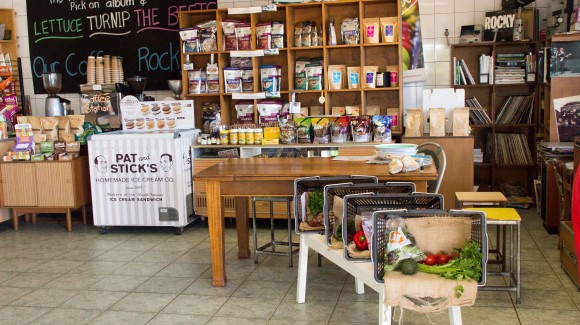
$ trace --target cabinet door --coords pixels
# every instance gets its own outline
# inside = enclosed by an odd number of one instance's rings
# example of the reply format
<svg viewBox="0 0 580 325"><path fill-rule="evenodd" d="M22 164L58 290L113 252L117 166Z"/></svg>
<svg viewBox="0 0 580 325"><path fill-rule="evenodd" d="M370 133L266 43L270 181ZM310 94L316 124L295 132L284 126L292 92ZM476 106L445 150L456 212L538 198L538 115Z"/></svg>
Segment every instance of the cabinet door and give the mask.
<svg viewBox="0 0 580 325"><path fill-rule="evenodd" d="M38 206L35 167L33 163L5 163L0 165L0 169L2 177L3 201L3 205L9 207Z"/></svg>
<svg viewBox="0 0 580 325"><path fill-rule="evenodd" d="M38 188L38 205L44 207L70 207L74 206L74 194L73 185L72 166L71 162L67 161L65 162L54 162L36 163L36 176Z"/></svg>

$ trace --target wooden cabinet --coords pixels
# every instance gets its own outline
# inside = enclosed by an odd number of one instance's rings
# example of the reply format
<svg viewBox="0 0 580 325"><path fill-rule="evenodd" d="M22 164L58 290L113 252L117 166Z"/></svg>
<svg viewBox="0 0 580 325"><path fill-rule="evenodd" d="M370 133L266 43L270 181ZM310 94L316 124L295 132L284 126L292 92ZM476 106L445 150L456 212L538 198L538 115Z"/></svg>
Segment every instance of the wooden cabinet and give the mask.
<svg viewBox="0 0 580 325"><path fill-rule="evenodd" d="M86 223L86 213L85 206L91 202L88 162L88 157L80 157L70 161L46 161L24 162L6 162L0 163L0 168L2 183L2 198L4 207L13 208L13 216L23 213L67 213L67 228L70 232L72 227L70 216L71 210L81 208L83 213L83 222ZM14 216L14 228L18 231L18 219Z"/></svg>
<svg viewBox="0 0 580 325"><path fill-rule="evenodd" d="M210 94L188 94L188 87L184 86L184 98L195 99L195 126L201 129L201 106L206 102L219 104L221 111L222 124L229 125L236 123L235 94L225 92L224 68L230 66L231 52L224 50L224 37L221 22L232 19L249 21L252 31L251 49L256 49L256 27L258 23L276 21L285 23L284 40L284 48L278 49L279 54L251 58L253 70L254 93L260 92L260 65L281 65L281 95L279 100L290 102L293 94L302 107L323 106L324 114L331 114L333 106L360 106L360 114L364 114L370 105L379 106L381 114L386 115L388 107L398 110L399 121L402 121L402 87L345 89L330 90L328 86L328 65L340 65L362 67L367 66L378 66L381 71L386 71L386 65L397 67L400 77L402 71L401 42L370 44L363 44L363 26L362 19L373 17L398 17L398 26L401 26L400 0L349 0L332 2L314 2L299 4L277 5L277 11L250 14L232 15L228 14L228 9L193 11L183 11L179 13L180 28L189 28L206 21L217 20L217 52L185 53L181 55L182 63L189 61L197 68L204 69L211 60L218 62L220 93ZM324 82L322 90L299 90L294 88L294 78L297 58L323 58ZM322 31L320 35L324 40L322 46L296 47L294 43L294 28L296 24L304 21L314 21ZM347 45L341 44L340 22L346 17L359 18L360 38L359 44ZM328 37L327 33L331 20L335 21L338 45L331 46L327 44ZM254 100L254 123L258 122L257 100ZM182 85L188 85L188 71L184 71L182 77ZM402 130L400 126L393 130L393 134L400 134ZM322 105L319 100L322 96L325 100Z"/></svg>
<svg viewBox="0 0 580 325"><path fill-rule="evenodd" d="M538 127L538 86L536 82L530 82L510 84L481 84L479 77L479 60L482 53L489 56L494 55L497 61L498 55L537 53L537 44L535 41L478 43L454 44L451 48L451 56L457 60L462 59L476 82L472 85L450 85L456 89L464 89L466 100L475 97L491 120L491 124L485 124L471 125L474 135L474 147L480 149L484 152L484 163L474 163L475 175L474 184L480 186L481 191L497 191L502 184L522 187L529 197L534 197L534 188L533 181L536 177L536 135ZM506 105L510 96L530 96L531 104L524 106L531 109L531 121L520 119L514 125L507 117L513 114L512 106ZM530 156L526 155L525 149L529 149ZM450 75L453 84L453 68ZM501 113L503 121L498 121ZM506 144L515 149L509 150ZM518 155L516 160L511 155Z"/></svg>
<svg viewBox="0 0 580 325"><path fill-rule="evenodd" d="M423 137L403 137L402 142L418 144L425 142L434 142L439 144L445 152L446 158L446 170L442 180L439 193L444 196L444 201L445 209L455 209L455 192L473 192L474 169L471 163L465 163L473 161L473 137L455 137L451 136L443 137L435 137L425 136Z"/></svg>

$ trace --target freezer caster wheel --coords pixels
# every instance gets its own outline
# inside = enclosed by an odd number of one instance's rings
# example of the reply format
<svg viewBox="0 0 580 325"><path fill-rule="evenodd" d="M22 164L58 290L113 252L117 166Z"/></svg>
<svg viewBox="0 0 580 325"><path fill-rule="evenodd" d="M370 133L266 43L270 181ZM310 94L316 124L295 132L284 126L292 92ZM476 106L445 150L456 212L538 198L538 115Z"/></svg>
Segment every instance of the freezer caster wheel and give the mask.
<svg viewBox="0 0 580 325"><path fill-rule="evenodd" d="M182 234L184 229L182 228L176 228L175 230L175 234L177 235L181 235Z"/></svg>
<svg viewBox="0 0 580 325"><path fill-rule="evenodd" d="M100 230L100 234L106 234L107 230L106 231L106 227L101 227Z"/></svg>

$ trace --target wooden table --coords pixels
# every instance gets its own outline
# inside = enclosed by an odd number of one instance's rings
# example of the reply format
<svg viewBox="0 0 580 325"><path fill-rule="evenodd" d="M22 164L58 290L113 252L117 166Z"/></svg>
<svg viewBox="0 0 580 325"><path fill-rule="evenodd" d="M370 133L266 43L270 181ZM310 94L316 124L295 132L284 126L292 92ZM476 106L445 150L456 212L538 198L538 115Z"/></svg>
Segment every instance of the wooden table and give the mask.
<svg viewBox="0 0 580 325"><path fill-rule="evenodd" d="M250 258L248 216L248 197L255 196L294 195L294 180L301 177L316 176L335 176L368 175L377 176L380 181L413 181L416 185L416 190L420 192L426 192L427 186L427 181L437 179L437 171L433 165L427 166L424 171L420 172L401 173L393 175L389 174L387 166L378 164L368 164L363 161L334 161L330 158L250 158L246 159L234 158L208 168L198 173L193 180L206 182L206 188L208 212L208 223L212 260L213 286L226 286L224 239L223 232L224 227L223 204L222 196L235 196L236 222L238 241L238 258Z"/></svg>

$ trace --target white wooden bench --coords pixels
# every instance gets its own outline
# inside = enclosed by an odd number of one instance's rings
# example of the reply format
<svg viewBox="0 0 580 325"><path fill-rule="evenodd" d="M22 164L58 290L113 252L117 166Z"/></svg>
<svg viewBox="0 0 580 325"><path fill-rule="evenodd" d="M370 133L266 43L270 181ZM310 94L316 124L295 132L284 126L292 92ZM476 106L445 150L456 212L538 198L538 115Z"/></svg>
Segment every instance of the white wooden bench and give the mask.
<svg viewBox="0 0 580 325"><path fill-rule="evenodd" d="M332 249L326 245L325 235L313 233L302 233L300 236L300 247L298 272L297 295L296 297L297 303L305 303L307 272L308 265L309 247L350 274L355 278L355 290L357 294L364 294L364 284L379 293L379 320L378 324L387 325L391 325L392 315L392 307L384 305L385 289L384 284L375 282L373 274L373 266L372 262L353 262L345 260L342 249ZM460 307L454 306L449 308L450 325L458 325L462 324L461 311Z"/></svg>

